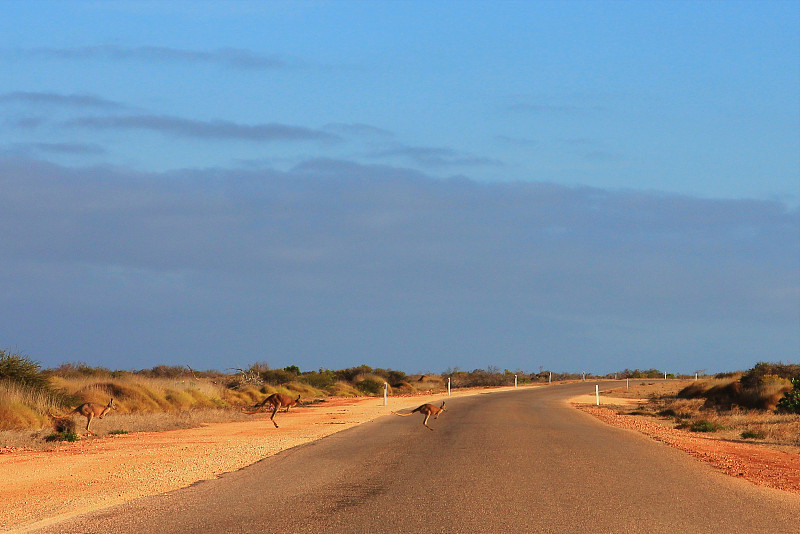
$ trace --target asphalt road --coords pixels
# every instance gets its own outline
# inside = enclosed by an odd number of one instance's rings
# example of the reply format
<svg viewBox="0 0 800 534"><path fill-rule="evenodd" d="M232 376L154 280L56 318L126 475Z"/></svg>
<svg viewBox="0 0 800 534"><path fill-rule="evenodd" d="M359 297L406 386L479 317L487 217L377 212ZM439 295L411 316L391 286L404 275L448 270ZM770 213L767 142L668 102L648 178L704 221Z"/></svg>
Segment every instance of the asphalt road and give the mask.
<svg viewBox="0 0 800 534"><path fill-rule="evenodd" d="M787 534L800 532L800 496L759 487L719 473L679 451L633 432L609 427L568 406L563 400L578 393L593 393L593 382L450 399L446 413L428 423L437 430L431 432L422 426L422 417L385 417L284 452L242 470L168 494L146 498L76 518L38 532L125 533L477 533L688 533Z"/></svg>

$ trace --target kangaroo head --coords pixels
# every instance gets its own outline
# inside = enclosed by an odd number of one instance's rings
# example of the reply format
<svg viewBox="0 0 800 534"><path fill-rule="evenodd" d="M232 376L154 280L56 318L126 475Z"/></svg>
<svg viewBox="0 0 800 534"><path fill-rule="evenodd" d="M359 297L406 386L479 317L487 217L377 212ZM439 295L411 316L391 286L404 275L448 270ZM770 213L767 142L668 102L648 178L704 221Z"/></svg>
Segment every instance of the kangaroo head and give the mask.
<svg viewBox="0 0 800 534"><path fill-rule="evenodd" d="M441 412L446 410L445 405L445 401L443 401L440 407Z"/></svg>

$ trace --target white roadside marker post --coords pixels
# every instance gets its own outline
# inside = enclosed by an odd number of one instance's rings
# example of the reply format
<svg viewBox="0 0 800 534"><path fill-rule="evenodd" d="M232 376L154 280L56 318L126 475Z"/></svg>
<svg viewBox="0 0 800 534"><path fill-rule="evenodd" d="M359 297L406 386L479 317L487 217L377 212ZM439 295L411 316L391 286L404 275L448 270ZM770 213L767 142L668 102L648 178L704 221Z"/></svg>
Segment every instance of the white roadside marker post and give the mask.
<svg viewBox="0 0 800 534"><path fill-rule="evenodd" d="M451 379L452 378L448 377L448 396L452 395L451 394Z"/></svg>
<svg viewBox="0 0 800 534"><path fill-rule="evenodd" d="M599 385L596 385L596 405L598 406L600 405L599 392Z"/></svg>
<svg viewBox="0 0 800 534"><path fill-rule="evenodd" d="M517 388L517 376L516 374L514 375L515 377L514 387Z"/></svg>
<svg viewBox="0 0 800 534"><path fill-rule="evenodd" d="M552 372L549 372L549 377L548 384L551 384L552 380Z"/></svg>
<svg viewBox="0 0 800 534"><path fill-rule="evenodd" d="M386 381L384 384L384 406L387 406L388 402L388 384Z"/></svg>

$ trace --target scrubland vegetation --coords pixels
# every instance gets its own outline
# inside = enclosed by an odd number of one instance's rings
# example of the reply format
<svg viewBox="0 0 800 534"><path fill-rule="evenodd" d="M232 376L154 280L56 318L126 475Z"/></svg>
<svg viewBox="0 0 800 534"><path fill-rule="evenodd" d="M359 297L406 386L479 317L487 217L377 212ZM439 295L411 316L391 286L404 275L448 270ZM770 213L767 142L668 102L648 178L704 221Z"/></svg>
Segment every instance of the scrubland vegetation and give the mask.
<svg viewBox="0 0 800 534"><path fill-rule="evenodd" d="M674 394L655 396L648 404L627 413L657 417L677 427L695 432L713 433L723 439L745 440L779 445L800 446L800 365L761 362L745 372L719 374L710 379L694 381Z"/></svg>
<svg viewBox="0 0 800 534"><path fill-rule="evenodd" d="M254 363L247 369L229 369L225 371L197 371L187 367L161 365L147 370L123 371L89 366L82 363L68 363L52 369L42 369L38 363L23 354L0 350L0 446L4 446L10 434L24 432L34 439L71 439L75 431L76 422L57 423L49 414L62 415L86 401L104 405L113 397L117 406L107 432L114 433L191 427L206 422L235 420L243 417L241 410L276 392L302 396L302 403L321 402L329 396L381 396L386 383L390 396L445 392L449 380L451 388L488 387L522 384L594 378L664 378L664 373L655 369L641 371L628 369L601 377L570 373L555 373L541 369L535 373L514 372L493 367L466 372L455 367L440 374L409 375L401 371L361 366L339 370L322 369L303 372L296 365L274 370L265 363ZM721 375L693 383L673 397L655 399L648 409L651 415L673 418L677 424L700 431L733 429L747 439L784 440L791 432L797 442L800 427L800 365L760 363L747 372ZM83 420L75 417L79 426Z"/></svg>
<svg viewBox="0 0 800 534"><path fill-rule="evenodd" d="M50 415L64 415L77 406L87 402L105 405L112 396L117 407L109 417L113 420L111 433L182 428L209 422L242 418L241 408L252 405L274 392L301 395L303 403L323 401L326 397L380 396L386 383L391 396L445 391L449 376L452 388L478 386L513 384L514 373L494 369L465 372L453 369L449 375L411 375L391 369L374 369L366 365L339 370L322 369L303 372L295 365L273 370L265 363L256 363L245 369L229 369L225 371L197 371L187 367L161 365L147 370L123 371L91 366L81 363L68 363L52 369L42 369L38 363L23 354L0 350L0 447L8 441L9 432L25 431L36 439L72 439L83 418L62 422ZM529 375L519 375L522 380L531 380Z"/></svg>

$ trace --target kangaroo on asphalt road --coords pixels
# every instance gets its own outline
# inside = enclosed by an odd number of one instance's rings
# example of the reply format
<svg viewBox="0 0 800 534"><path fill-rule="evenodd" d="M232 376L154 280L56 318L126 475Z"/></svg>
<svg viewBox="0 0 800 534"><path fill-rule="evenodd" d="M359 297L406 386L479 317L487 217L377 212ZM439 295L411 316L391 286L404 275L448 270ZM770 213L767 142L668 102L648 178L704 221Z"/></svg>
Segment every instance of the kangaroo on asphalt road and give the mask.
<svg viewBox="0 0 800 534"><path fill-rule="evenodd" d="M445 403L444 400L439 408L431 404L424 404L418 407L411 412L406 414L402 414L392 411L393 414L400 416L409 416L417 412L424 414L425 416L423 423L424 426L430 430L435 430L429 426L428 426L427 422L430 416L433 415L434 419L438 419L439 414L445 410Z"/></svg>

